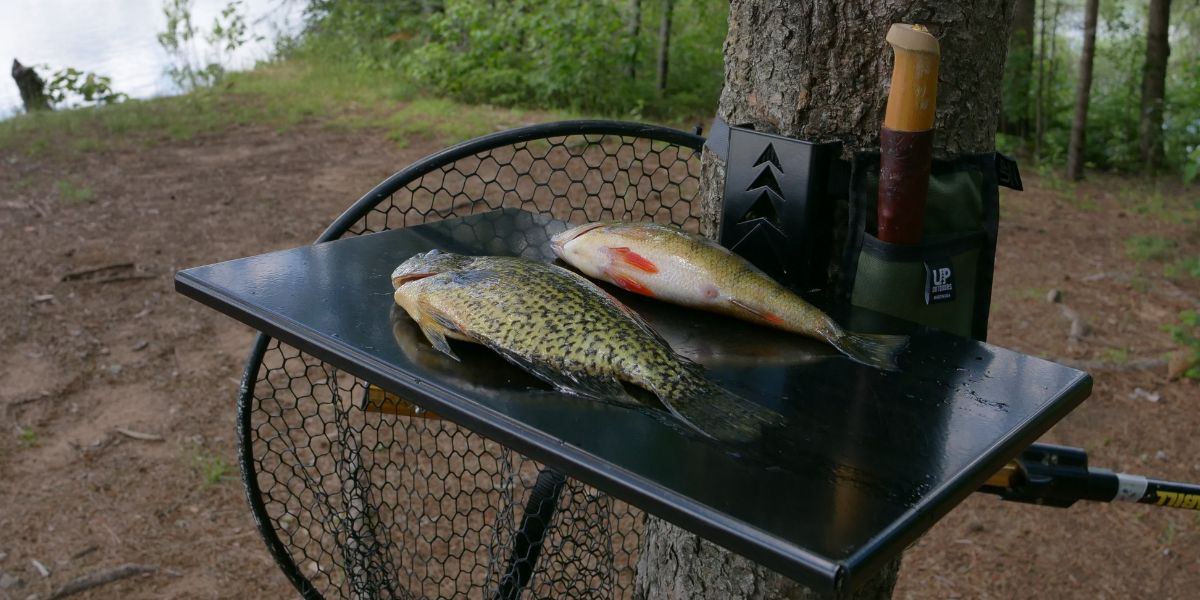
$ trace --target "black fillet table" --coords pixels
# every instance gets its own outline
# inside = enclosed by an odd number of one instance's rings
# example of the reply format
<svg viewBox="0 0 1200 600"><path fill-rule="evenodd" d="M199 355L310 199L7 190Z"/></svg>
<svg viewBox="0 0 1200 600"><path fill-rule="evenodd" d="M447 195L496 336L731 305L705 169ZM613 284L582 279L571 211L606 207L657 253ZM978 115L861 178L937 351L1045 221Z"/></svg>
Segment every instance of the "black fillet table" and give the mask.
<svg viewBox="0 0 1200 600"><path fill-rule="evenodd" d="M614 290L681 353L705 365L715 381L786 416L788 424L742 446L724 446L687 431L659 409L636 410L563 395L481 346L452 342L462 364L434 350L403 312L394 307L389 276L396 265L417 252L434 249L465 254L517 255L553 261L548 238L568 225L515 209L504 210L308 246L179 271L175 279L177 291L457 423L827 594L845 593L861 584L1091 393L1091 378L1086 373L1027 355L852 309L835 316L854 329L913 334L898 372L884 372L852 363L821 343L722 317L688 310Z"/></svg>

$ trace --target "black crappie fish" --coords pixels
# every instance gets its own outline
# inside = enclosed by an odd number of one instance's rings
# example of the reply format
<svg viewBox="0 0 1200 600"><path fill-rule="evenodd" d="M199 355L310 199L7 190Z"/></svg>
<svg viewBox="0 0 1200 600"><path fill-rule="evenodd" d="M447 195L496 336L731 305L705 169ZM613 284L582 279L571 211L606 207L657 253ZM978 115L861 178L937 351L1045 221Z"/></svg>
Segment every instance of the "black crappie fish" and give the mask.
<svg viewBox="0 0 1200 600"><path fill-rule="evenodd" d="M706 379L702 367L677 354L638 315L590 281L561 267L516 257L471 257L432 251L409 258L392 273L395 301L415 320L434 347L458 360L445 338L482 344L564 392L600 400L642 406L621 386L623 381L651 391L674 416L705 435L724 441L748 441L756 438L765 425L783 425L783 416L735 395Z"/></svg>
<svg viewBox="0 0 1200 600"><path fill-rule="evenodd" d="M552 239L552 247L559 258L591 277L610 282L632 292L695 308L717 312L825 341L856 362L887 370L898 370L896 357L909 342L906 336L848 332L826 314L772 279L740 256L712 241L674 227L653 223L602 222L582 225L558 234Z"/></svg>

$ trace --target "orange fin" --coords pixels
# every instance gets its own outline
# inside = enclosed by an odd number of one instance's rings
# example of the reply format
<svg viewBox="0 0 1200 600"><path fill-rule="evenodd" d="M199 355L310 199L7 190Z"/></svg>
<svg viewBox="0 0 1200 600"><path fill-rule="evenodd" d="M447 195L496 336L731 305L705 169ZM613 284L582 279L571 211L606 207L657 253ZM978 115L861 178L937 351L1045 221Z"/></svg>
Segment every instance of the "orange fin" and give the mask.
<svg viewBox="0 0 1200 600"><path fill-rule="evenodd" d="M773 325L782 327L785 323L784 319L777 315L769 311L754 308L736 299L730 299L731 303L744 310L751 313Z"/></svg>
<svg viewBox="0 0 1200 600"><path fill-rule="evenodd" d="M647 273L658 273L659 269L653 262L638 254L627 247L613 247L608 249L617 259L626 264Z"/></svg>
<svg viewBox="0 0 1200 600"><path fill-rule="evenodd" d="M610 273L609 275L617 285L626 290L631 292L650 297L655 297L652 291L637 281L625 275L615 274Z"/></svg>

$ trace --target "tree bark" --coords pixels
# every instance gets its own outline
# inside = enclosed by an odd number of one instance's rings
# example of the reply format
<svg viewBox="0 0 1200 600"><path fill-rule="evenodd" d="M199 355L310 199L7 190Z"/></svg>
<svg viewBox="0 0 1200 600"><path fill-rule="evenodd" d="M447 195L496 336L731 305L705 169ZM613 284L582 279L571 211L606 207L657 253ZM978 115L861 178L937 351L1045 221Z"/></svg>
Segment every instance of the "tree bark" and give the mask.
<svg viewBox="0 0 1200 600"><path fill-rule="evenodd" d="M967 0L951 4L929 0L862 0L846 3L776 0L732 0L725 52L725 80L717 112L731 125L753 124L756 130L815 141L842 140L847 152L876 147L889 89L892 55L884 39L893 22L923 23L939 38L942 51L935 128L935 153L940 156L992 150L997 129L1005 53L1013 7L1012 0ZM724 176L722 169L717 180L705 180L706 218L702 219L703 234L716 237Z"/></svg>
<svg viewBox="0 0 1200 600"><path fill-rule="evenodd" d="M673 0L662 0L662 14L659 33L659 48L658 46L656 88L660 94L666 89L667 85L672 14L673 10Z"/></svg>
<svg viewBox="0 0 1200 600"><path fill-rule="evenodd" d="M1084 35L1080 60L1078 84L1068 149L1067 176L1071 181L1081 181L1083 176L1085 140L1088 110L1092 80L1099 0L1087 0L1085 4Z"/></svg>
<svg viewBox="0 0 1200 600"><path fill-rule="evenodd" d="M752 125L756 130L815 141L842 140L847 153L876 148L889 89L891 52L884 40L891 23L923 23L939 38L942 52L935 127L935 153L944 156L992 150L1000 112L1003 67L1013 7L1012 0L965 0L954 4L932 0L861 0L845 4L812 0L732 0L730 7L729 28L725 45L725 79L717 113L731 125ZM738 599L813 598L812 591L787 578L669 524L648 516L635 586L635 598L663 600L703 598ZM705 148L701 168L702 233L714 239L719 231L725 175L725 164ZM898 559L854 596L875 599L890 598L899 566Z"/></svg>
<svg viewBox="0 0 1200 600"><path fill-rule="evenodd" d="M1016 0L1015 4L1012 29L1009 41L1009 50L1006 64L1002 118L1002 129L1005 133L1026 139L1030 136L1033 72L1035 17L1035 0Z"/></svg>
<svg viewBox="0 0 1200 600"><path fill-rule="evenodd" d="M1168 36L1170 9L1171 0L1150 0L1148 21L1147 46L1144 66L1141 105L1141 117L1139 131L1139 145L1141 156L1146 172L1151 175L1163 162L1164 154L1161 132L1162 128L1166 72L1170 52Z"/></svg>
<svg viewBox="0 0 1200 600"><path fill-rule="evenodd" d="M51 109L49 98L45 92L45 82L32 67L26 67L14 58L11 71L12 76L18 87L26 112Z"/></svg>

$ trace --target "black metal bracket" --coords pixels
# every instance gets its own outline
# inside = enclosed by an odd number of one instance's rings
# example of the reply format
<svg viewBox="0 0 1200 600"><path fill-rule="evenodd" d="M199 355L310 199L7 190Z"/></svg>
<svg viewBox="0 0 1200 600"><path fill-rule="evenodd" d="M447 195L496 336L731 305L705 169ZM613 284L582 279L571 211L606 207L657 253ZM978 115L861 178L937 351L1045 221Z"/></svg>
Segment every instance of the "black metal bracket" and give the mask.
<svg viewBox="0 0 1200 600"><path fill-rule="evenodd" d="M823 286L828 266L832 229L832 202L828 202L830 174L844 164L837 160L842 148L840 142L814 143L730 126L726 170L725 201L723 212L720 242L784 284L801 291Z"/></svg>

